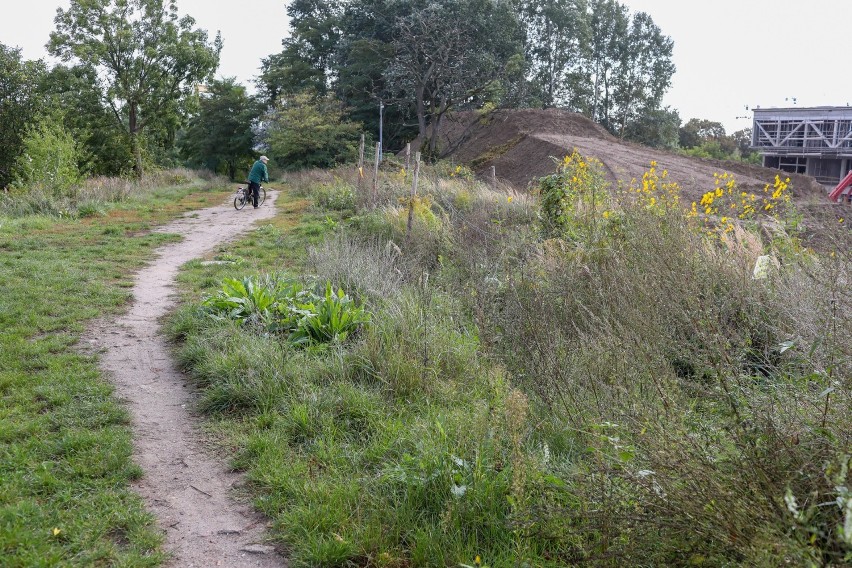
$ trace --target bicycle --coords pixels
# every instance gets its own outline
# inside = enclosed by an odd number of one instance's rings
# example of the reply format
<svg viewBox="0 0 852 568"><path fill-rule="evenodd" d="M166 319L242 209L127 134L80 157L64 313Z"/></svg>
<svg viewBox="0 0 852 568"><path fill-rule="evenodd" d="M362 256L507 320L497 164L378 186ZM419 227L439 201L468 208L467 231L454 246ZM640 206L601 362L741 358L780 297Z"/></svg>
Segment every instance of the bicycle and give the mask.
<svg viewBox="0 0 852 568"><path fill-rule="evenodd" d="M240 210L244 208L246 204L252 202L252 196L248 185L243 186L239 186L234 199L234 205L235 209ZM266 198L266 191L261 185L258 191L258 207L263 204Z"/></svg>

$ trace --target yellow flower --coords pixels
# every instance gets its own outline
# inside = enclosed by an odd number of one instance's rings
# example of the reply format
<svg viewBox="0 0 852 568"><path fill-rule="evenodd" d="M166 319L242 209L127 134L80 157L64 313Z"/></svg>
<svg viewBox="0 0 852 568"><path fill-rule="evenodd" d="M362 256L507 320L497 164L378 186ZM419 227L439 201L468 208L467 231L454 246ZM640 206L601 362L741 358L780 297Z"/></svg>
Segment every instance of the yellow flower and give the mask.
<svg viewBox="0 0 852 568"><path fill-rule="evenodd" d="M608 211L604 211L603 213L603 217L606 219L608 219L610 216L610 212Z"/></svg>
<svg viewBox="0 0 852 568"><path fill-rule="evenodd" d="M480 566L481 564L481 557L478 555L476 555L474 560L474 564L477 566Z"/></svg>
<svg viewBox="0 0 852 568"><path fill-rule="evenodd" d="M52 532L53 534L53 536L57 536L61 533L61 529L57 528L53 528Z"/></svg>
<svg viewBox="0 0 852 568"><path fill-rule="evenodd" d="M511 196L507 196L507 203L511 203L513 200L513 196L509 195Z"/></svg>

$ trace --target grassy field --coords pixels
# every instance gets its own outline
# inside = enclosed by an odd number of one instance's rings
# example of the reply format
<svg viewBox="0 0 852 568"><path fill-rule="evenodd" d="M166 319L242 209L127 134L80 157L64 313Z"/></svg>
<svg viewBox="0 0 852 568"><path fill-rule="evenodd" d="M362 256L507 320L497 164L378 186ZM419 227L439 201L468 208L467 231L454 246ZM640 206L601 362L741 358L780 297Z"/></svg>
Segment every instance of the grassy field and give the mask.
<svg viewBox="0 0 852 568"><path fill-rule="evenodd" d="M247 477L254 502L272 521L272 538L297 566L801 566L845 565L852 561L852 412L851 304L846 289L852 264L849 230L835 215L820 226L820 250L809 250L799 237L800 217L784 201L783 182L753 197L728 179L711 180L700 210L678 205L677 192L653 164L637 191L613 192L591 160L572 155L535 196L482 186L463 168L424 168L419 196L410 198L411 174L390 162L375 193L359 190L351 170L292 175L278 201L275 219L209 255L220 263L189 262L179 277L185 302L167 324L179 360L200 388L197 407L209 417L207 432ZM87 320L123 309L132 272L168 237L147 232L153 225L224 195L185 185L110 206L96 200L73 212L54 206L49 217L26 213L37 200L0 218L2 344L0 377L3 492L0 496L3 557L11 565L156 565L162 560L153 523L126 484L141 473L130 463L127 417L98 373L94 359L73 349Z"/></svg>
<svg viewBox="0 0 852 568"><path fill-rule="evenodd" d="M708 180L708 195L698 214L677 206L677 190L653 164L641 187L628 195L610 192L591 163L578 156L565 159L560 174L544 183L541 198L481 186L463 168L423 170L420 195L409 198L411 175L390 163L375 194L359 191L351 171L313 172L290 178L291 190L278 201L290 209L240 243L222 247L215 258L228 264L190 263L182 275L187 303L168 324L181 362L201 388L199 407L210 416L210 431L231 454L233 467L246 472L255 502L273 521L273 537L291 556L292 566L717 566L840 565L852 559L852 513L849 485L850 409L850 300L842 292L850 267L849 232L835 217L821 227L823 250L808 250L796 236L794 209L762 221L754 212L785 209L783 180L753 198L728 179ZM336 320L322 317L321 296L299 296L306 290L321 291L327 281L342 290L336 313L364 309L370 318L355 334L318 334L303 344L303 325L332 330ZM759 257L767 257L766 276L752 274Z"/></svg>
<svg viewBox="0 0 852 568"><path fill-rule="evenodd" d="M0 556L3 567L66 566L153 566L161 563L160 536L151 517L127 484L142 473L130 460L131 444L128 412L112 397L112 386L100 375L95 357L83 354L78 341L89 320L121 312L128 301L133 272L149 260L156 246L175 240L177 236L152 233L151 229L186 211L219 203L225 196L223 187L185 178L180 185L143 188L128 186L119 203L100 198L77 210L26 195L0 209Z"/></svg>

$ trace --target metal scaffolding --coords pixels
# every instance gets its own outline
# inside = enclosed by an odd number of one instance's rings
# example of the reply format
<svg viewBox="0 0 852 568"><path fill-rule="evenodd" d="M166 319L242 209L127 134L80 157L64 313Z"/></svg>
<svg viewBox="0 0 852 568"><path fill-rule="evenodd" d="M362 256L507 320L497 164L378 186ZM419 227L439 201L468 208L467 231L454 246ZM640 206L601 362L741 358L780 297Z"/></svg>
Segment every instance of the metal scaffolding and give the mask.
<svg viewBox="0 0 852 568"><path fill-rule="evenodd" d="M754 109L754 114L751 147L762 153L764 166L812 176L821 184L833 187L852 169L852 107L813 107L809 108L788 108Z"/></svg>

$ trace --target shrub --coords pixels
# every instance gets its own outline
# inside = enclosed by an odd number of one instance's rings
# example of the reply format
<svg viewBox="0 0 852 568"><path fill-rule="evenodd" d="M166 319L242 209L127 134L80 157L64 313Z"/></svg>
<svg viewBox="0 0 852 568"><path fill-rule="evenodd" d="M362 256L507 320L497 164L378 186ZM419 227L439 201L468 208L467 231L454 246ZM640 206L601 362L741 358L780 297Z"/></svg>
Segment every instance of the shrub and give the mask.
<svg viewBox="0 0 852 568"><path fill-rule="evenodd" d="M69 193L81 180L81 175L77 167L78 155L75 142L71 136L64 128L61 116L42 115L28 129L23 141L23 152L17 159L13 168L13 185L29 191L39 188L56 197L74 195Z"/></svg>
<svg viewBox="0 0 852 568"><path fill-rule="evenodd" d="M608 199L608 185L600 162L593 158L585 158L575 151L559 164L557 173L543 178L539 181L539 188L542 230L546 237L558 237L578 241L594 241L593 233L601 223L599 219L605 210Z"/></svg>

